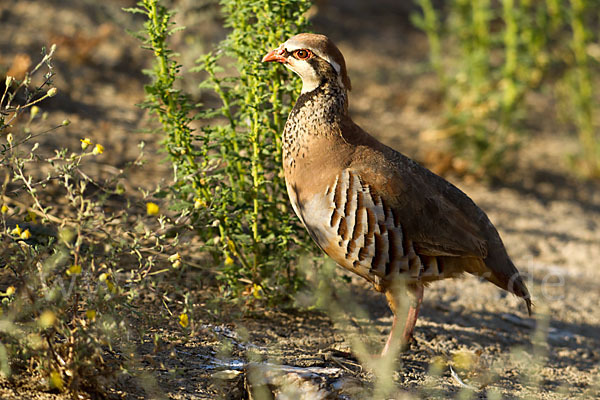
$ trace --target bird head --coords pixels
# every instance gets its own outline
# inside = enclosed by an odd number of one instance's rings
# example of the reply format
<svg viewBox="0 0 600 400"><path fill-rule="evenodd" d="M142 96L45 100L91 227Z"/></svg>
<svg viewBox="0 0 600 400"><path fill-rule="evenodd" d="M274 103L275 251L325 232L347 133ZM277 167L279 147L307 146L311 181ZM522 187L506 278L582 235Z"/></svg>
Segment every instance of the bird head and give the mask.
<svg viewBox="0 0 600 400"><path fill-rule="evenodd" d="M262 62L280 62L301 77L303 84L302 93L310 92L326 81L334 81L347 90L351 90L351 84L347 74L345 61L339 49L328 37L318 34L302 33L292 37L263 57Z"/></svg>

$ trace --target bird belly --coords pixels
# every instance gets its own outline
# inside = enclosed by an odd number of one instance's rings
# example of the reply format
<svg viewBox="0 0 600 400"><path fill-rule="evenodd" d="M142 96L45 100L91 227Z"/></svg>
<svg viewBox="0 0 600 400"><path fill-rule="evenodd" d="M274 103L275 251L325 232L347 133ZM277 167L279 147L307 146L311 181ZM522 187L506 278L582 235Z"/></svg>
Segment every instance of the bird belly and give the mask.
<svg viewBox="0 0 600 400"><path fill-rule="evenodd" d="M425 280L439 280L439 269L436 257L429 257L425 260L417 255L411 241L405 237L401 224L396 220L393 210L385 205L381 197L371 191L370 187L362 183L359 176L350 170L345 170L336 177L334 182L326 187L324 191L307 196L300 196L288 186L288 191L293 208L319 247L343 267L361 276L374 284L376 288L383 290L397 279L402 279L409 283Z"/></svg>

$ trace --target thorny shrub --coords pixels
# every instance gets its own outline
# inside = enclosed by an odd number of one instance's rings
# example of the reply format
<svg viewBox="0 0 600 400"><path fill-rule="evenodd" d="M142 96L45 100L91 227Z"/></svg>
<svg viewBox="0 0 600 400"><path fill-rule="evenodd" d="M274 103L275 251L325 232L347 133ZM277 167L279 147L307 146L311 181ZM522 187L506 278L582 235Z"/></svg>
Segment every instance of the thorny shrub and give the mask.
<svg viewBox="0 0 600 400"><path fill-rule="evenodd" d="M47 113L42 112L40 106L58 92L51 82L55 73L52 64L55 45L48 52L44 51L42 61L20 80L10 76L6 77L0 103L0 297L0 372L5 378L16 372L25 372L45 379L49 387L61 391L96 390L105 386L103 379L124 368L128 357L117 350L128 329L127 319L137 317L135 301L148 284L148 276L156 273L153 269L161 259L167 266L181 261L172 257L177 240L166 240L166 217L148 216L159 211L149 203L147 214L142 197L133 205L123 195L126 189L119 183L129 167L103 181L95 180L82 170L85 163L102 157L105 147L82 136L80 148L75 151L47 149L35 142L36 138L70 124L67 119L57 126L45 129ZM141 156L129 165L138 165L143 161Z"/></svg>
<svg viewBox="0 0 600 400"><path fill-rule="evenodd" d="M173 184L163 195L169 197L172 208L183 217L188 215L204 245L204 249L213 256L215 267L218 271L223 295L233 299L266 299L272 301L283 301L301 285L302 279L292 266L292 260L298 256L297 251L310 244L289 206L281 165L281 133L294 96L299 92L299 79L289 80L289 75L280 69L268 68L260 64L264 53L296 33L307 30L306 12L312 3L307 0L295 0L258 2L221 0L221 8L229 34L214 51L200 57L195 72L203 72L204 79L200 84L206 98L217 97L219 105L194 104L190 94L176 85L182 73L176 54L169 48L168 37L179 29L172 20L173 13L156 0L142 0L131 12L142 14L146 17L145 29L137 35L155 55L155 67L147 72L152 78L152 83L146 86L147 98L144 105L159 121L165 136L164 145L173 166Z"/></svg>

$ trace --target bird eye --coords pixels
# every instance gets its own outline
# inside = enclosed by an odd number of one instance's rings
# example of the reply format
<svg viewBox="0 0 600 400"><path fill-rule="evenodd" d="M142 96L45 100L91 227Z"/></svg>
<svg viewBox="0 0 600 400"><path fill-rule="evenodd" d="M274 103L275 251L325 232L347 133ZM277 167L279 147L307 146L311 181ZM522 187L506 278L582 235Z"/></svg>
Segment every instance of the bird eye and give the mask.
<svg viewBox="0 0 600 400"><path fill-rule="evenodd" d="M311 52L308 50L302 49L294 52L294 55L297 59L304 60L308 59L311 55Z"/></svg>

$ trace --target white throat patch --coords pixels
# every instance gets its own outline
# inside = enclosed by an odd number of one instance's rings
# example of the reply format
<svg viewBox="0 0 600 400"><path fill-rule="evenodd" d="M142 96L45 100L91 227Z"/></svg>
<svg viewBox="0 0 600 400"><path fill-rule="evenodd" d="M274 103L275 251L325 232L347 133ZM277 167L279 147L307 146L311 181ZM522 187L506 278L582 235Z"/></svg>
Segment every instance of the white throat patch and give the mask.
<svg viewBox="0 0 600 400"><path fill-rule="evenodd" d="M290 63L284 64L287 68L294 72L302 78L302 82L303 84L301 92L303 94L314 90L320 85L320 80L315 71L307 62L303 61L298 62L297 59L295 64Z"/></svg>

